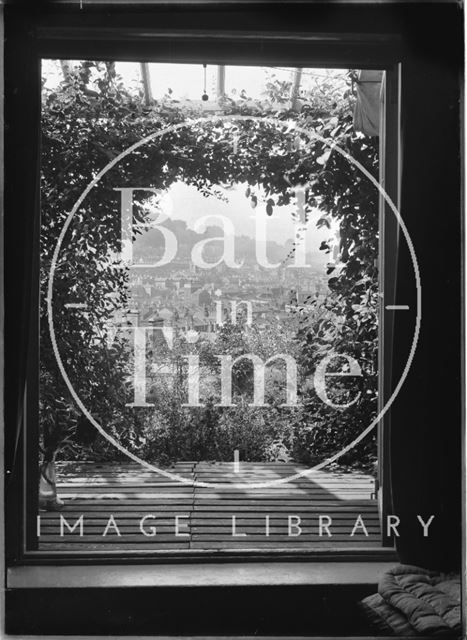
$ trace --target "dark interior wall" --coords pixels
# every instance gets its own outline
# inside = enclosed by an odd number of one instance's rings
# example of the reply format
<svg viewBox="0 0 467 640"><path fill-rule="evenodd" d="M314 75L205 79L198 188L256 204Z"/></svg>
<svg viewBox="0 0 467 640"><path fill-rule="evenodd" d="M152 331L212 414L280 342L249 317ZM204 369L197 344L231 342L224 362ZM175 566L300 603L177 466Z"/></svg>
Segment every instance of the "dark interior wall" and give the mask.
<svg viewBox="0 0 467 640"><path fill-rule="evenodd" d="M460 80L462 48L462 12L455 3L365 5L311 2L307 4L282 3L237 5L231 3L149 6L94 8L43 3L15 3L5 8L5 94L5 273L6 469L8 473L8 525L20 532L23 431L17 429L22 419L26 357L32 349L26 338L30 330L32 257L37 188L38 79L37 74L37 52L53 56L62 45L68 57L97 59L113 56L124 48L126 59L192 60L194 55L211 62L261 62L293 64L318 58L325 66L344 61L350 66L375 66L375 41L379 43L379 60L402 61L402 156L401 211L415 246L422 279L423 303L422 331L414 363L392 411L392 436L394 511L402 520L398 548L402 561L425 566L449 568L458 564L461 539L461 320ZM339 619L325 613L326 592L297 590L298 596L286 591L290 602L296 599L293 628L305 633L324 633L323 619L330 625L325 633L336 636L342 628L342 619L349 622L348 634L359 629L354 604L361 592L342 588L331 602L350 614ZM9 593L7 602L17 633L32 633L21 611L30 610L35 625L47 622L58 633L77 633L70 613L73 595L60 593L47 592L54 614L39 594L27 590ZM269 629L261 621L268 613L275 622L288 619L269 590L255 592L265 606L254 608L236 591L211 596L225 614L243 604L244 616L231 623L236 630ZM409 256L402 245L399 258L397 303L413 305L415 292ZM286 41L256 36L259 32L332 34L342 32L358 44L349 45L349 40L306 41L293 47ZM406 317L397 316L395 330L395 380L404 366L413 326ZM176 42L162 35L189 29L205 30L210 35L221 30L250 32L250 42L186 37ZM138 599L113 589L102 632L110 628L116 611L130 620ZM415 514L436 516L429 540L421 538ZM162 624L157 616L151 620L150 633L167 633L172 619L175 629L181 622L169 617ZM20 535L8 537L9 560L18 559ZM193 590L175 593L180 607L193 600ZM199 619L197 633L209 632L211 622ZM156 589L145 591L144 602L159 598ZM155 39L140 37L153 29L163 33ZM310 617L305 595L309 597L311 611L322 613ZM91 42L81 38L95 28ZM80 37L72 37L70 30L82 29Z"/></svg>
<svg viewBox="0 0 467 640"><path fill-rule="evenodd" d="M374 586L365 585L357 588L339 587L326 588L300 587L247 587L235 588L161 589L55 590L19 590L7 593L7 609L10 613L7 631L12 634L83 635L153 635L206 636L220 637L224 635L273 636L287 636L329 635L333 636L368 635L369 627L356 602L374 591Z"/></svg>

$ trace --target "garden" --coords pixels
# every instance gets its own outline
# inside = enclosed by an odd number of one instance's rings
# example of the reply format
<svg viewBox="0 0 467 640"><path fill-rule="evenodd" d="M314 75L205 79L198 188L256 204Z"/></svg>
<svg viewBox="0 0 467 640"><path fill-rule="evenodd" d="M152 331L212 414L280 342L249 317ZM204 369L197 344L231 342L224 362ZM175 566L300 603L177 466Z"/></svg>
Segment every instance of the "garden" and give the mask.
<svg viewBox="0 0 467 640"><path fill-rule="evenodd" d="M294 462L314 466L349 445L375 418L378 408L378 191L337 148L345 151L378 180L378 141L354 128L356 71L318 76L312 87L297 90L293 78L280 80L271 68L261 96L252 98L243 90L222 94L206 118L206 105L179 99L171 90L159 99L148 99L146 87L128 87L112 63L86 61L62 66L63 76L53 89L44 84L42 110L40 394L41 455L43 464L54 460L112 462L126 459L79 408L58 365L50 328L48 304L51 266L64 223L87 185L128 148L147 138L148 142L114 165L77 209L61 248L53 279L55 341L68 375L89 413L122 448L148 462L165 467L180 461L231 461L235 450L245 462ZM120 329L137 303L133 292L152 286L154 276L140 269L137 278L123 260L117 187L127 184L128 171L133 176L132 237L135 247L155 225L153 211L162 196L179 184L221 203L240 190L254 216L295 215L298 228L314 224L320 231L321 267L325 290L303 292L281 284L288 315L266 314L249 323L245 309L232 320L219 304L222 320L211 333L205 327L216 309L216 292L198 272L201 289L206 292L200 320L188 313L180 319L168 302L181 292L166 282L165 304L149 306L146 315L157 338L143 346L149 362L157 349L159 367L147 367L147 403L134 406L134 353L126 331L115 331L115 318L120 318ZM284 386L285 362L276 362L265 376L262 403L254 402L255 365L250 353L266 362L282 353L294 358L297 385L295 401L290 403ZM370 471L376 462L376 436L374 431L337 461L339 465ZM218 354L233 361L229 403L219 402L223 363ZM325 403L316 379L323 361L334 379ZM190 373L200 375L197 404L188 402L185 382ZM169 223L151 248L162 266L166 249L159 241L174 232ZM69 312L72 301L86 300L86 312ZM298 244L292 244L284 261L297 261ZM354 361L359 365L358 378L346 378ZM209 226L194 239L208 244ZM225 287L225 273L219 271L217 288ZM161 265L160 280L170 280ZM220 258L215 247L210 261ZM188 339L197 326L196 340Z"/></svg>

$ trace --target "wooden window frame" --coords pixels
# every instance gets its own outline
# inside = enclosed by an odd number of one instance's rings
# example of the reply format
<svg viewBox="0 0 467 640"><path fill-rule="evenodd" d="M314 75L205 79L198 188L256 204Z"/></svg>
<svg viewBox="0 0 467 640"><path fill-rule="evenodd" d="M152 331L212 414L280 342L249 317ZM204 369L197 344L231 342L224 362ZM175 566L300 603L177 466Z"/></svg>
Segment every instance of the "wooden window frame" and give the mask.
<svg viewBox="0 0 467 640"><path fill-rule="evenodd" d="M287 66L299 65L317 67L383 69L386 73L386 95L383 119L383 138L391 141L384 150L386 160L381 163L381 178L389 195L399 205L400 145L400 81L401 65L400 36L390 33L266 31L195 29L181 28L175 12L163 10L163 26L151 26L151 19L146 24L144 16L138 13L129 15L135 26L125 24L124 16L113 25L103 24L101 15L91 16L91 24L80 25L59 12L36 20L29 59L33 76L29 77L30 115L28 122L37 122L40 108L40 59L86 59L192 63ZM32 513L37 503L37 480L35 474L25 471L37 467L38 427L38 392L37 367L39 346L37 332L38 290L34 294L29 373L24 415L25 421L21 441L23 456L22 496L13 507L14 517L7 522L7 546L12 564L51 564L55 565L105 563L110 564L117 560L123 564L180 562L211 563L220 559L224 562L255 561L282 562L286 560L356 562L390 561L395 558L391 540L385 540L381 548L358 551L298 551L293 553L269 550L263 553L246 550L218 552L195 551L159 552L120 551L116 552L45 552L31 549L36 536L34 519L25 515ZM380 263L382 286L394 294L394 267L396 259L397 235L391 216L386 216L381 205L381 218ZM381 369L380 399L387 397L391 382L389 361L392 351L392 328L381 313L380 349L385 368ZM383 463L379 470L380 485L386 486L389 470L389 457L386 447L388 414L379 426L380 458ZM35 236L33 278L37 276L39 267L39 236ZM391 509L384 491L380 514L385 514ZM17 531L22 533L18 541Z"/></svg>

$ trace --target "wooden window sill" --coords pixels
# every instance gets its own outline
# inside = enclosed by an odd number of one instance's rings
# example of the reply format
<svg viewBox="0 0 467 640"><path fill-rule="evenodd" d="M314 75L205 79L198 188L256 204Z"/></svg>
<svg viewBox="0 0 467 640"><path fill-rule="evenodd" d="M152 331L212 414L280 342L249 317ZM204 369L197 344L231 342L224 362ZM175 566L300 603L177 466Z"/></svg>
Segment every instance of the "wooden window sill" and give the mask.
<svg viewBox="0 0 467 640"><path fill-rule="evenodd" d="M74 588L176 587L238 586L313 585L377 585L381 576L395 562L316 562L269 562L222 564L129 565L35 566L24 566L8 568L7 585L8 589Z"/></svg>

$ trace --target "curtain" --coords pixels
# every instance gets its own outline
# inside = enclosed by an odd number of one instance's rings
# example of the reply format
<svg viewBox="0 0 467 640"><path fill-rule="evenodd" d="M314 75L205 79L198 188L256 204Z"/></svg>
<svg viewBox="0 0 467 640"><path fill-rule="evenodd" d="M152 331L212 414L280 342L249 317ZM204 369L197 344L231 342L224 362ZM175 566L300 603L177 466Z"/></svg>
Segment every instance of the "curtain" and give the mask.
<svg viewBox="0 0 467 640"><path fill-rule="evenodd" d="M380 118L381 87L383 72L378 70L361 70L358 74L358 78L356 82L356 101L354 111L354 128L369 136L379 136Z"/></svg>
<svg viewBox="0 0 467 640"><path fill-rule="evenodd" d="M401 521L396 546L401 562L435 570L459 570L461 556L462 476L461 333L460 185L459 84L456 67L434 62L425 55L411 64L403 63L401 80L402 94L401 126L402 137L401 214L406 223L416 254L422 282L422 307L421 330L414 359L406 380L391 410L390 427L390 453L393 512ZM393 389L406 363L414 328L414 313L396 312L394 318ZM396 304L407 304L414 311L416 302L412 262L405 241L401 235L398 252ZM428 536L424 536L418 515L425 521L434 515Z"/></svg>

